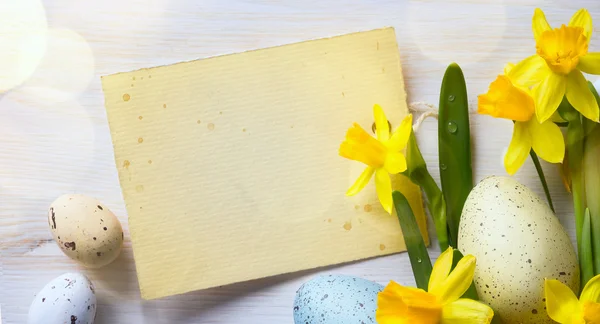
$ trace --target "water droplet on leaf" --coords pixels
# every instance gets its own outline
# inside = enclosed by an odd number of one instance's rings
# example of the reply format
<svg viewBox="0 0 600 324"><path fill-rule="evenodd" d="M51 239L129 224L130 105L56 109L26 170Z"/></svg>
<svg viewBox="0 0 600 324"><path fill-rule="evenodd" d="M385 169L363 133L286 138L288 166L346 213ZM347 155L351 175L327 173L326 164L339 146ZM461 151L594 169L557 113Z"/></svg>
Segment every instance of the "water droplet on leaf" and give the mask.
<svg viewBox="0 0 600 324"><path fill-rule="evenodd" d="M448 167L444 164L440 164L441 171L442 170L446 170L447 168Z"/></svg>
<svg viewBox="0 0 600 324"><path fill-rule="evenodd" d="M452 134L456 133L458 129L458 127L456 123L452 121L449 121L447 125L447 127L448 131Z"/></svg>
<svg viewBox="0 0 600 324"><path fill-rule="evenodd" d="M449 95L448 99L451 103L452 102L455 100L455 96L453 95Z"/></svg>

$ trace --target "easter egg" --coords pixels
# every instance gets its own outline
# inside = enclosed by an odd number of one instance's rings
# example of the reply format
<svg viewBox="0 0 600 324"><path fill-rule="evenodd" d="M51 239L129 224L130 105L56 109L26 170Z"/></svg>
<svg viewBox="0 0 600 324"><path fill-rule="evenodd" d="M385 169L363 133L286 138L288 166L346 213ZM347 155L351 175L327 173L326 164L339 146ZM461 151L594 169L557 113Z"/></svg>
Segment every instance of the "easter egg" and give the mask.
<svg viewBox="0 0 600 324"><path fill-rule="evenodd" d="M573 244L557 218L545 202L529 189L512 178L504 177L488 177L479 183L468 196L463 209L459 230L458 245L463 254L473 254L477 260L474 281L481 301L492 307L500 319L505 323L553 323L545 311L544 286L545 278L559 280L569 286L573 291L578 292L580 277L577 258Z"/></svg>
<svg viewBox="0 0 600 324"><path fill-rule="evenodd" d="M355 323L376 323L375 314L377 307L377 294L385 288L381 285L364 279L349 276L337 275L326 275L317 277L302 285L296 294L294 305L294 320L296 324L315 323L340 324Z"/></svg>
<svg viewBox="0 0 600 324"><path fill-rule="evenodd" d="M96 311L96 297L94 287L87 277L79 273L66 273L52 280L36 294L28 312L28 324L61 324L66 323L89 324L93 324L95 319Z"/></svg>
<svg viewBox="0 0 600 324"><path fill-rule="evenodd" d="M122 227L116 216L101 202L93 198L78 194L64 195L55 200L51 205L48 212L48 223L54 239L63 252L72 259L87 267L98 268L107 265L117 258L121 250L124 237Z"/></svg>

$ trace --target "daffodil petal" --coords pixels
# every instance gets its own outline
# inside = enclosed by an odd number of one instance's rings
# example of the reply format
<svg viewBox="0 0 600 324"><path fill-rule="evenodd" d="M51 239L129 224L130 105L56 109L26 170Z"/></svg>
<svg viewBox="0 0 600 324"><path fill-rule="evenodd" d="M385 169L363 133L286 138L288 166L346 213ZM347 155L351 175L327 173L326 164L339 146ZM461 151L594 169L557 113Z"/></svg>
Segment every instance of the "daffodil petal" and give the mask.
<svg viewBox="0 0 600 324"><path fill-rule="evenodd" d="M478 96L478 113L483 114L487 114L497 118L504 118L519 121L527 121L531 119L535 109L535 104L533 98L524 90L514 85L508 77L500 74L490 85L487 93L483 95Z"/></svg>
<svg viewBox="0 0 600 324"><path fill-rule="evenodd" d="M527 123L527 127L528 127L532 142L532 148L537 155L544 160L551 163L560 163L563 161L565 153L565 142L561 131L558 125L549 120L541 124L535 119L533 119Z"/></svg>
<svg viewBox="0 0 600 324"><path fill-rule="evenodd" d="M391 174L397 174L403 172L407 169L407 162L405 157L402 153L398 152L388 152L385 162L384 167L387 172Z"/></svg>
<svg viewBox="0 0 600 324"><path fill-rule="evenodd" d="M390 131L388 121L386 116L381 106L376 104L373 108L374 115L376 127L376 131L377 139L382 142L387 141L390 135Z"/></svg>
<svg viewBox="0 0 600 324"><path fill-rule="evenodd" d="M579 59L579 63L576 68L588 74L600 75L600 52L592 52L580 57Z"/></svg>
<svg viewBox="0 0 600 324"><path fill-rule="evenodd" d="M593 278L589 280L587 284L585 286L581 294L580 299L583 302L596 302L596 303L600 302L600 275L598 275Z"/></svg>
<svg viewBox="0 0 600 324"><path fill-rule="evenodd" d="M375 171L375 168L371 167L367 167L361 174L354 183L348 190L346 193L347 196L351 196L355 195L361 191L368 183L370 179Z"/></svg>
<svg viewBox="0 0 600 324"><path fill-rule="evenodd" d="M587 118L593 121L598 122L600 115L598 104L593 94L589 88L586 80L582 73L578 70L574 70L567 76L566 95L567 99L572 106Z"/></svg>
<svg viewBox="0 0 600 324"><path fill-rule="evenodd" d="M524 87L528 87L534 85L543 81L547 74L551 72L543 58L538 55L532 55L515 65L507 71L507 67L505 67L505 73L510 80L515 84Z"/></svg>
<svg viewBox="0 0 600 324"><path fill-rule="evenodd" d="M438 323L441 313L441 307L437 302L434 296L422 290L414 288L404 287L392 281L378 295L376 315L377 324L402 324L417 323L434 324Z"/></svg>
<svg viewBox="0 0 600 324"><path fill-rule="evenodd" d="M584 304L584 316L585 323L590 324L600 324L600 304L598 303L593 303L589 302Z"/></svg>
<svg viewBox="0 0 600 324"><path fill-rule="evenodd" d="M531 135L529 133L525 122L515 122L511 141L504 158L505 169L509 175L514 175L521 166L522 166L530 152L532 145Z"/></svg>
<svg viewBox="0 0 600 324"><path fill-rule="evenodd" d="M536 105L536 115L539 121L543 122L550 118L558 108L565 94L567 86L567 81L565 76L551 72L549 72L543 81L534 88L533 92Z"/></svg>
<svg viewBox="0 0 600 324"><path fill-rule="evenodd" d="M532 21L532 27L534 36L536 41L538 40L542 33L548 30L552 30L546 18L544 13L541 9L537 8L536 8L534 12L534 15Z"/></svg>
<svg viewBox="0 0 600 324"><path fill-rule="evenodd" d="M516 66L514 63L507 63L504 68L504 70L503 70L505 75L508 75L512 69Z"/></svg>
<svg viewBox="0 0 600 324"><path fill-rule="evenodd" d="M469 299L459 299L444 306L442 310L442 318L440 322L442 324L486 324L490 323L494 315L493 310L488 306L480 302Z"/></svg>
<svg viewBox="0 0 600 324"><path fill-rule="evenodd" d="M395 130L390 139L386 144L391 151L399 151L405 148L408 142L410 135L412 131L412 127L413 115L409 113L402 121L400 126Z"/></svg>
<svg viewBox="0 0 600 324"><path fill-rule="evenodd" d="M571 289L560 281L556 280L545 280L545 293L547 314L548 314L550 318L559 323L570 323L573 315L579 312L579 301Z"/></svg>
<svg viewBox="0 0 600 324"><path fill-rule="evenodd" d="M435 263L431 273L429 282L428 287L428 291L434 290L442 285L447 278L450 272L452 266L453 258L453 250L450 246L447 250L440 254L440 255Z"/></svg>
<svg viewBox="0 0 600 324"><path fill-rule="evenodd" d="M442 304L446 304L457 300L464 294L471 284L473 279L476 265L476 260L474 256L470 255L466 255L460 260L456 266L450 273L444 282L430 291L432 294L436 295Z"/></svg>
<svg viewBox="0 0 600 324"><path fill-rule="evenodd" d="M589 13L586 9L580 9L573 15L570 21L568 26L573 27L580 27L584 29L584 34L589 42L591 38L593 28L592 19Z"/></svg>
<svg viewBox="0 0 600 324"><path fill-rule="evenodd" d="M392 197L392 189L391 180L387 171L383 168L378 168L375 173L375 181L377 194L380 202L384 209L390 214L392 213L392 208L393 204Z"/></svg>

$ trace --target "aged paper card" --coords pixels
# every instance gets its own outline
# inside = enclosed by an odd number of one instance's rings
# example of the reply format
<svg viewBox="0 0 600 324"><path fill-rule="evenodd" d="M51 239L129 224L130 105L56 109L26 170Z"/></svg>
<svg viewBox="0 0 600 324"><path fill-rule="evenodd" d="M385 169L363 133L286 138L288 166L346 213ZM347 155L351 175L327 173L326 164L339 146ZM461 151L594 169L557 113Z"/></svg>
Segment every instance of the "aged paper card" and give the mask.
<svg viewBox="0 0 600 324"><path fill-rule="evenodd" d="M373 125L372 108L375 103L382 105L394 129L408 112L395 30L387 28L277 47L106 76L102 80L119 177L129 216L129 224L142 298L151 299L226 284L398 252L405 249L396 215L386 214L379 204L372 181L357 197L346 197L345 192L364 168L360 163L346 160L337 155L346 130L356 121L369 131ZM419 190L404 177L398 175L394 185L415 201L413 208L423 229L425 224Z"/></svg>

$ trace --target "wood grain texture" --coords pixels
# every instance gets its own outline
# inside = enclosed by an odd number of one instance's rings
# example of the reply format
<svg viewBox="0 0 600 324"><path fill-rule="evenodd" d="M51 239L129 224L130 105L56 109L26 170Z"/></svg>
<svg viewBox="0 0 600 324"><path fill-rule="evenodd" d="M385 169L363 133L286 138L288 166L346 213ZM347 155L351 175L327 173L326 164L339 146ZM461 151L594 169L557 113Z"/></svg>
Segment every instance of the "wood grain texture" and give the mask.
<svg viewBox="0 0 600 324"><path fill-rule="evenodd" d="M454 60L461 65L466 76L470 101L474 109L477 95L487 90L488 84L509 60L514 62L534 53L530 24L533 8L543 7L552 25L566 23L574 11L586 6L595 18L600 19L600 6L596 0L564 1L527 0L483 1L472 0L318 1L257 1L109 0L103 1L49 0L45 2L49 27L70 29L84 38L93 52L94 76L89 86L66 101L50 103L33 97L35 93L14 89L0 97L0 300L2 323L25 323L31 299L46 282L67 271L83 271L97 285L99 304L96 323L292 323L292 305L295 292L302 282L320 273L340 273L360 276L384 284L392 279L407 284L413 283L408 257L404 254L211 289L144 303L139 295L130 243L127 239L127 219L116 170L99 77L107 74L359 31L391 26L396 28L409 100L437 104L440 84L446 65ZM116 262L100 270L82 269L62 254L51 238L45 217L49 204L62 193L83 193L100 199L120 218L126 230L125 250ZM473 115L472 124L475 182L489 175L503 175L502 156L511 136L511 122ZM563 188L556 166L544 164L558 214L569 232L573 235L572 205ZM424 155L437 180L437 128L434 120L427 120L419 130L418 137ZM533 165L529 160L516 178L543 196ZM35 72L47 77L71 78L66 71L48 69ZM597 27L592 40L591 50L600 50ZM432 256L440 253L432 248Z"/></svg>

